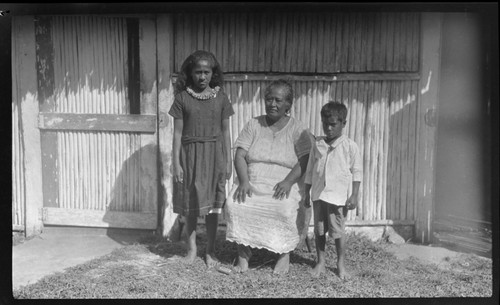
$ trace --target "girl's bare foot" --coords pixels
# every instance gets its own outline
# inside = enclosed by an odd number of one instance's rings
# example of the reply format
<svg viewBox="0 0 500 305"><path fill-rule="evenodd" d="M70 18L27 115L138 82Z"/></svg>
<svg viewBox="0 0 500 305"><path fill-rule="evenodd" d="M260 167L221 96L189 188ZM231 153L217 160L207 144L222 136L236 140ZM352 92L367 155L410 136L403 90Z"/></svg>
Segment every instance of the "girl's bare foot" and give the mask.
<svg viewBox="0 0 500 305"><path fill-rule="evenodd" d="M284 274L288 272L289 270L289 253L284 253L286 254L281 254L274 268L273 273L276 274Z"/></svg>
<svg viewBox="0 0 500 305"><path fill-rule="evenodd" d="M221 263L220 262L218 259L217 260L213 254L208 254L208 252L205 256L205 260L208 268L213 267L214 267Z"/></svg>
<svg viewBox="0 0 500 305"><path fill-rule="evenodd" d="M324 274L326 270L325 266L325 263L323 262L318 262L314 268L310 271L310 274L314 277L319 277L323 272Z"/></svg>

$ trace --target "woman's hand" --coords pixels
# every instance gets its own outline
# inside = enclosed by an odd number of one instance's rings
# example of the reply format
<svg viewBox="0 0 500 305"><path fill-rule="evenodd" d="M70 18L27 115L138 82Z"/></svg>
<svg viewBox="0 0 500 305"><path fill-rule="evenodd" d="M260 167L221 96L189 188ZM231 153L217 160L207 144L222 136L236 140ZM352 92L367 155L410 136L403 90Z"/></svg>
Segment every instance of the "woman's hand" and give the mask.
<svg viewBox="0 0 500 305"><path fill-rule="evenodd" d="M275 191L273 195L273 198L281 200L286 196L286 198L288 198L293 184L286 179L275 185L276 186L272 189Z"/></svg>
<svg viewBox="0 0 500 305"><path fill-rule="evenodd" d="M237 203L245 202L246 196L251 197L252 195L252 191L249 182L244 182L240 184L236 190L233 196L233 200L239 202Z"/></svg>

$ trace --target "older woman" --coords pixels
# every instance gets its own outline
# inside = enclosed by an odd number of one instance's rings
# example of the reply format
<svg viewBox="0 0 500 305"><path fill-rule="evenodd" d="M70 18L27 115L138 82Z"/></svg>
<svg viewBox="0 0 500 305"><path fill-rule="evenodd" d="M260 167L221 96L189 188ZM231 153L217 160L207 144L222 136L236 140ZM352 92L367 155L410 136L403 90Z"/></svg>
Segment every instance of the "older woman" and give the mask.
<svg viewBox="0 0 500 305"><path fill-rule="evenodd" d="M286 273L289 269L289 253L296 248L302 228L298 216L299 205L302 198L301 178L306 168L312 141L312 136L305 125L289 116L293 101L293 89L286 80L279 80L271 83L265 90L265 103L266 115L255 117L246 124L235 143L236 151L234 162L238 179L226 200L227 222L226 240L238 243L238 262L234 269L240 272L247 271L252 248L261 248L280 254L273 273Z"/></svg>

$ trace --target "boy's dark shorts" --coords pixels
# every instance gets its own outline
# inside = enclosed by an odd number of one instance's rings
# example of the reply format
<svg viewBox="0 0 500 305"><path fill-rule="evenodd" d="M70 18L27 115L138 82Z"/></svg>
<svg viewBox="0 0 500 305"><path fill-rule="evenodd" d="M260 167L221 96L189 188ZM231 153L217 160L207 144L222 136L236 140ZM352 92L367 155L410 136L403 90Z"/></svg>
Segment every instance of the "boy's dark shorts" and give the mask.
<svg viewBox="0 0 500 305"><path fill-rule="evenodd" d="M332 204L326 202L321 200L313 201L314 224L315 234L321 235L325 235L327 231L332 238L337 239L343 237L345 233L345 220L347 216L348 209L344 206L339 206Z"/></svg>

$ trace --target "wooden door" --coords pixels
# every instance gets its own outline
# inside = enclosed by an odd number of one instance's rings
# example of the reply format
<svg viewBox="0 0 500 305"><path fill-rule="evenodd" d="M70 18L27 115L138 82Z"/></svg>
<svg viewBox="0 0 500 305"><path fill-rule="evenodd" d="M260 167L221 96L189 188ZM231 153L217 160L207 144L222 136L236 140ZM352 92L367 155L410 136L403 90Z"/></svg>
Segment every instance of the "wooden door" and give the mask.
<svg viewBox="0 0 500 305"><path fill-rule="evenodd" d="M39 124L41 135L43 197L43 224L56 225L145 229L157 229L157 194L158 190L157 149L156 28L154 19L90 16L46 16L35 18L38 95L40 107Z"/></svg>

